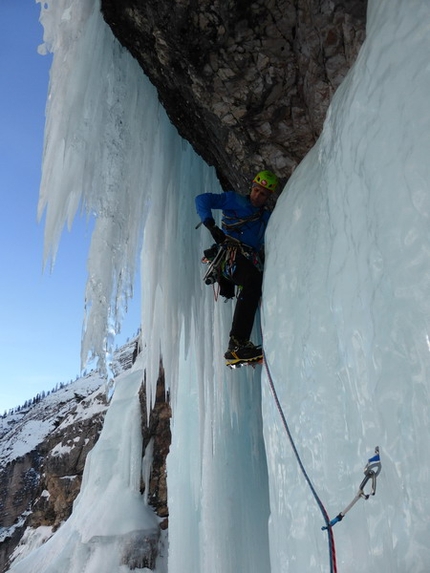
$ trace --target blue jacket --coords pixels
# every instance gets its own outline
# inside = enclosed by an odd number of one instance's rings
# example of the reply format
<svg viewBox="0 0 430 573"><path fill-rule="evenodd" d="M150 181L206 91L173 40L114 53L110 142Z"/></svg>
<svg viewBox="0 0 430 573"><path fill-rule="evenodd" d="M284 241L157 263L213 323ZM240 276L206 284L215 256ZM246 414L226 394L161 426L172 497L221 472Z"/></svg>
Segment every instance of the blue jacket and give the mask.
<svg viewBox="0 0 430 573"><path fill-rule="evenodd" d="M241 195L232 191L228 191L220 194L206 193L197 196L195 200L197 212L203 222L213 217L212 213L212 209L222 209L222 227L224 232L228 235L239 240L244 244L251 247L257 251L261 249L264 243L264 235L269 218L271 214L267 209L255 207L251 204L249 197Z"/></svg>

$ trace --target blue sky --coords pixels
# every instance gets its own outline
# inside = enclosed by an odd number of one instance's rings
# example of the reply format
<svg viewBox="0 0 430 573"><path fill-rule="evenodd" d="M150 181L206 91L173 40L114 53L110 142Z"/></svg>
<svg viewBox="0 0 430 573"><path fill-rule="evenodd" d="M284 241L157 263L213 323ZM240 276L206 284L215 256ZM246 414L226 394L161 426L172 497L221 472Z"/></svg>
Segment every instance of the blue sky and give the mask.
<svg viewBox="0 0 430 573"><path fill-rule="evenodd" d="M48 87L51 56L40 56L36 48L42 43L43 29L39 22L40 5L31 0L0 0L0 67L2 82L0 93L1 128L0 133L0 188L1 192L0 227L1 263L0 298L0 415L7 409L20 405L43 390L49 390L59 382L67 382L80 373L80 345L83 317L86 264L90 234L84 219L75 221L71 232L64 231L53 272L43 271L43 222L37 223L37 205L41 173L46 96ZM118 344L136 332L138 325L138 301L134 300L124 324Z"/></svg>

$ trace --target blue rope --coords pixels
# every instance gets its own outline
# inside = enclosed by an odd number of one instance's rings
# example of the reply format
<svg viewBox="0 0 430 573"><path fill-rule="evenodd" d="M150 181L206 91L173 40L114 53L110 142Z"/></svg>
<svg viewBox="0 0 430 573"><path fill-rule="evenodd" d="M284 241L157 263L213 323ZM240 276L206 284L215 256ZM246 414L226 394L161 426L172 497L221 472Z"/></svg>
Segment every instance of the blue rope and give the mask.
<svg viewBox="0 0 430 573"><path fill-rule="evenodd" d="M330 563L330 573L337 573L337 568L335 547L334 538L328 514L313 485L302 462L291 433L277 394L265 352L263 351L263 359L269 382L269 385L273 396L284 427L288 436L292 448L300 468L322 514L325 522L328 536L329 555Z"/></svg>

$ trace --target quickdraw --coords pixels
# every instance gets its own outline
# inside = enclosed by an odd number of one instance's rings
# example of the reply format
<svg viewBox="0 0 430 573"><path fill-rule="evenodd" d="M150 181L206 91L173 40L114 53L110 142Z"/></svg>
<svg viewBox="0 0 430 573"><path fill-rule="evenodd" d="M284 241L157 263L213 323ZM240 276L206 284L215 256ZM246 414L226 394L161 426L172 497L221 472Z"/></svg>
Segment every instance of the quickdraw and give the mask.
<svg viewBox="0 0 430 573"><path fill-rule="evenodd" d="M207 285L213 284L218 281L219 277L219 269L223 262L225 256L225 252L222 248L218 248L218 250L213 258L209 258L213 253L213 249L209 249L205 251L205 255L202 259L202 263L207 264L208 267L203 277L203 282ZM212 251L211 253L208 251Z"/></svg>
<svg viewBox="0 0 430 573"><path fill-rule="evenodd" d="M236 266L235 261L237 252L239 252L253 263L257 268L262 269L263 264L260 255L253 250L232 237L228 236L224 242L220 245L214 245L209 249L205 250L201 262L208 265L207 269L203 277L203 281L207 286L218 282L220 277L224 276L228 281L234 273Z"/></svg>
<svg viewBox="0 0 430 573"><path fill-rule="evenodd" d="M376 491L376 480L382 469L379 452L379 448L378 445L375 449L375 455L369 459L364 469L364 474L365 476L359 486L358 492L349 505L325 526L322 527L322 530L326 530L342 520L346 514L355 504L361 498L365 500L369 499L369 497L375 495ZM364 489L369 482L371 482L371 488L369 493L365 493Z"/></svg>

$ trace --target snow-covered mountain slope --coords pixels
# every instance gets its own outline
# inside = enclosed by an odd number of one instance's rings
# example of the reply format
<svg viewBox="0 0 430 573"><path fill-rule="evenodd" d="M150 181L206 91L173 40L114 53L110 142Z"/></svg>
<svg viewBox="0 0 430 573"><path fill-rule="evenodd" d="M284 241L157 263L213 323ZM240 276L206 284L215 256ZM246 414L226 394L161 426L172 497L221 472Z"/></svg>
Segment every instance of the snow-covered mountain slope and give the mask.
<svg viewBox="0 0 430 573"><path fill-rule="evenodd" d="M145 571L156 566L160 572L165 571L163 551L165 534L160 527L161 520L148 504L149 481L154 453L149 443L142 461L143 441L141 426L141 401L140 392L143 380L142 359L140 355L132 368L118 375L115 382L115 391L105 417L103 428L98 441L86 459L81 490L74 503L72 514L47 541L45 529L36 528L28 532L12 555L11 571L18 573L27 573L31 571L80 573L83 567L95 571ZM145 495L141 491L143 477L145 482ZM43 545L37 547L43 541Z"/></svg>
<svg viewBox="0 0 430 573"><path fill-rule="evenodd" d="M27 527L43 526L51 532L70 515L73 501L80 490L82 475L87 455L98 439L108 405L106 380L93 372L66 385L61 384L53 391L35 400L29 400L27 406L17 408L0 419L0 567L5 566L9 554ZM118 375L131 367L136 354L137 340L134 339L114 353L112 368Z"/></svg>
<svg viewBox="0 0 430 573"><path fill-rule="evenodd" d="M55 430L60 431L71 425L92 417L97 414L105 411L107 406L103 395L108 392L105 379L96 372L92 372L67 384L61 384L42 398L28 401L28 406L16 408L6 415L0 418L0 464L3 468L9 462L30 452ZM115 352L112 357L112 371L117 375L130 368L137 354L138 339L134 338Z"/></svg>
<svg viewBox="0 0 430 573"><path fill-rule="evenodd" d="M76 424L101 412L105 412L107 405L104 397L105 391L104 387L105 381L97 374L93 373L77 380L50 394L37 403L0 419L0 463L3 468L8 463L31 452L49 436L55 431L59 432L63 431L69 426ZM61 455L60 448L56 448L56 454ZM64 449L71 446L64 444Z"/></svg>

